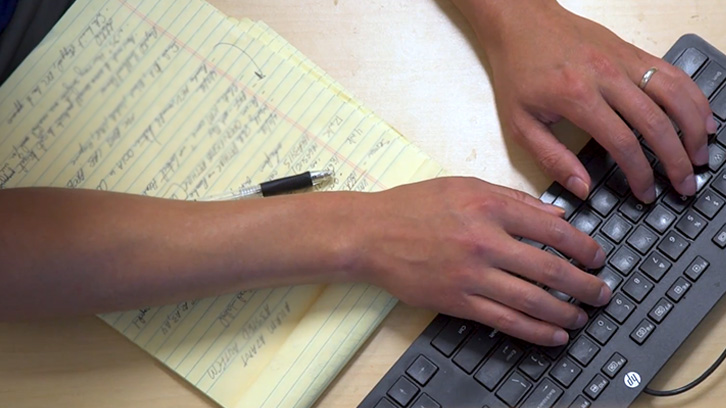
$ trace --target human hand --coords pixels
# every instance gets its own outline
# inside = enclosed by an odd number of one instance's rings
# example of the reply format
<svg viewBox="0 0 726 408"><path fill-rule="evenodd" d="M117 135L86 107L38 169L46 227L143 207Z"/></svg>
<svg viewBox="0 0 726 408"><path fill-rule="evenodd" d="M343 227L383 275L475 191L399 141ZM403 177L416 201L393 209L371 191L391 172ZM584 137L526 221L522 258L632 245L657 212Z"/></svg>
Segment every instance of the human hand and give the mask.
<svg viewBox="0 0 726 408"><path fill-rule="evenodd" d="M550 246L590 268L601 267L606 256L597 243L562 219L560 209L543 203L526 193L491 184L472 178L443 178L404 186L366 196L359 201L362 216L358 218L352 245L354 253L353 276L384 288L406 303L486 324L503 332L530 342L550 346L564 344L569 337L564 330L582 327L588 319L586 313L577 306L557 299L533 281L568 294L585 303L597 306L605 305L612 293L604 282L554 255L519 241L514 237L525 237Z"/></svg>
<svg viewBox="0 0 726 408"><path fill-rule="evenodd" d="M590 177L575 155L555 138L547 125L565 118L592 135L613 157L625 174L635 196L646 203L655 200L654 175L640 145L626 122L643 135L645 141L662 162L668 177L676 190L682 195L693 195L696 191L693 164L702 165L708 163L707 134L716 132L716 126L707 99L689 77L680 70L624 41L602 26L569 12L553 1L503 2L494 7L495 2L458 0L457 4L465 10L469 8L469 17L486 52L493 71L493 84L502 125L536 160L544 172L581 198L585 199L590 189ZM638 87L644 73L653 66L658 70L643 90ZM668 116L673 119L684 134L681 142Z"/></svg>

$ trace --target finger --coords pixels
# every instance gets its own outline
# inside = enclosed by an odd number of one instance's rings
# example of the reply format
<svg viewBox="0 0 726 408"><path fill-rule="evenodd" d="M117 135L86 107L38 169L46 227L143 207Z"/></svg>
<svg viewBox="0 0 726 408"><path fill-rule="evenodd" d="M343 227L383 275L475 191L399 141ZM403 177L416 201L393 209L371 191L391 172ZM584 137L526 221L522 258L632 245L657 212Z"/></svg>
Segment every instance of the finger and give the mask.
<svg viewBox="0 0 726 408"><path fill-rule="evenodd" d="M472 295L469 299L469 306L462 317L466 319L477 321L511 336L524 340L528 342L545 346L559 346L567 343L569 336L565 330L554 325L533 318L492 300L480 296Z"/></svg>
<svg viewBox="0 0 726 408"><path fill-rule="evenodd" d="M517 141L530 155L536 159L540 168L548 175L581 199L585 200L589 194L591 178L582 164L572 152L558 140L544 124L529 114L522 111L518 116L513 132L513 136Z"/></svg>
<svg viewBox="0 0 726 408"><path fill-rule="evenodd" d="M672 184L679 193L690 196L695 193L696 186L692 163L670 120L663 110L647 95L634 84L628 81L623 81L603 89L603 94L610 104L621 113L626 120L630 124L642 134L644 139L662 162ZM662 89L662 85L654 82L658 79L665 79L665 74L658 76L658 71L645 88ZM648 191L645 199L649 202L655 201L655 189ZM692 104L686 102L683 106L690 106L691 114L696 114L695 109Z"/></svg>
<svg viewBox="0 0 726 408"><path fill-rule="evenodd" d="M551 323L559 327L574 329L583 327L587 321L587 314L581 309L569 303L559 300L543 289L521 279L505 271L493 271L484 275L481 286L473 289L479 294L540 320Z"/></svg>
<svg viewBox="0 0 726 408"><path fill-rule="evenodd" d="M579 269L564 259L551 253L546 252L521 242L513 241L503 257L494 260L494 265L511 272L540 283L546 286L565 293L581 301L594 306L603 306L609 301L611 294L609 287L600 279Z"/></svg>
<svg viewBox="0 0 726 408"><path fill-rule="evenodd" d="M698 117L703 119L705 128L708 134L715 134L718 129L718 125L715 119L706 95L703 92L689 76L682 70L664 62L663 60L658 59L663 66L663 70L667 72L673 76L682 78L681 81L685 81L686 85L685 86L687 94L690 98L694 102L699 113ZM678 100L682 98L674 98ZM686 118L690 120L694 118Z"/></svg>
<svg viewBox="0 0 726 408"><path fill-rule="evenodd" d="M589 102L571 103L562 114L577 126L589 133L608 151L626 176L630 187L634 195L643 202L651 203L655 198L655 189L653 172L639 142L633 132L613 110L610 105L599 95L591 98Z"/></svg>
<svg viewBox="0 0 726 408"><path fill-rule="evenodd" d="M665 109L669 116L673 118L683 134L683 144L693 164L700 165L708 164L708 154L707 141L709 132L703 110L705 105L707 111L705 115L707 119L711 111L707 100L704 95L691 79L680 70L657 59L659 71L655 73L650 81L644 89L646 94L659 105ZM711 129L714 133L716 129Z"/></svg>
<svg viewBox="0 0 726 408"><path fill-rule="evenodd" d="M597 268L602 266L605 260L605 253L593 239L583 232L578 230L562 218L553 216L518 202L512 200L501 206L494 211L489 211L493 214L498 214L498 222L508 234L530 239L554 248L590 268ZM512 256L507 251L503 251L508 256Z"/></svg>
<svg viewBox="0 0 726 408"><path fill-rule="evenodd" d="M513 189L499 185L486 183L489 184L489 192L493 192L505 196L536 208L547 212L558 217L563 217L566 211L560 207L544 203L537 198L520 190Z"/></svg>

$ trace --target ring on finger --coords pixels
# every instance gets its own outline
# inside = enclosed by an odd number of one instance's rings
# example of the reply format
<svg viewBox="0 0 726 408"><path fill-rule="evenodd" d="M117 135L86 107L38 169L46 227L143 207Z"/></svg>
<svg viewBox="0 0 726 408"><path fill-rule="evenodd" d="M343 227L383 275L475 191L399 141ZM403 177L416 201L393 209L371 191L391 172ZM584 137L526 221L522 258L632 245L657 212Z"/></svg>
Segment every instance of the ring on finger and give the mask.
<svg viewBox="0 0 726 408"><path fill-rule="evenodd" d="M646 71L642 77L639 84L639 88L643 91L653 76L658 70L657 68L653 67L652 67Z"/></svg>

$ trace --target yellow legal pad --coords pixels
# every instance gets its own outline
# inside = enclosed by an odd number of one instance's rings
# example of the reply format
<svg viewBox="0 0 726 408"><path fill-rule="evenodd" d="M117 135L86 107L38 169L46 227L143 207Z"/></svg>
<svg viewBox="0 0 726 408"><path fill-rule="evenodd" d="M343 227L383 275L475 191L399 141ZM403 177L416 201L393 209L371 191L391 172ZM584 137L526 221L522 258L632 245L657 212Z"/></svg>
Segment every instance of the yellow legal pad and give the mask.
<svg viewBox="0 0 726 408"><path fill-rule="evenodd" d="M186 200L199 199L266 180L319 168L335 171L335 182L328 189L374 191L442 175L442 168L356 100L336 82L260 21L232 20L201 0L144 2L137 0L78 0L46 38L0 89L0 187L37 186L101 189ZM103 320L225 407L309 407L392 307L396 300L382 289L362 284L299 286L241 292L165 306L101 315Z"/></svg>

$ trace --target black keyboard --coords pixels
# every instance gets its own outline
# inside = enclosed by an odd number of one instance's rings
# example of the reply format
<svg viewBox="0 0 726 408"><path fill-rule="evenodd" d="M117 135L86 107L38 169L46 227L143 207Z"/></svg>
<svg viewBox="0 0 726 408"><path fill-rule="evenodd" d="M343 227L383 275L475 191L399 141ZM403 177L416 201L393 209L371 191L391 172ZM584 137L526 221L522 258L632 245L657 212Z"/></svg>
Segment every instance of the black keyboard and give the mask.
<svg viewBox="0 0 726 408"><path fill-rule="evenodd" d="M585 308L591 319L583 329L570 332L571 340L567 345L554 348L537 346L512 338L484 325L439 314L360 404L360 408L521 407L626 407L632 403L726 291L726 211L722 211L726 197L726 106L726 56L695 35L685 35L663 57L689 74L709 99L720 129L709 141L710 160L707 166L697 169L698 191L695 197L684 197L675 192L667 181L664 170L647 146L642 146L656 173L657 200L651 205L642 204L631 194L624 175L604 149L591 140L578 155L591 175L593 190L584 202L555 183L541 196L541 200L564 208L569 222L598 241L608 255L605 268L593 271L613 289L613 297L607 306ZM566 294L550 291L553 295L572 302ZM557 254L553 249L530 243Z"/></svg>

